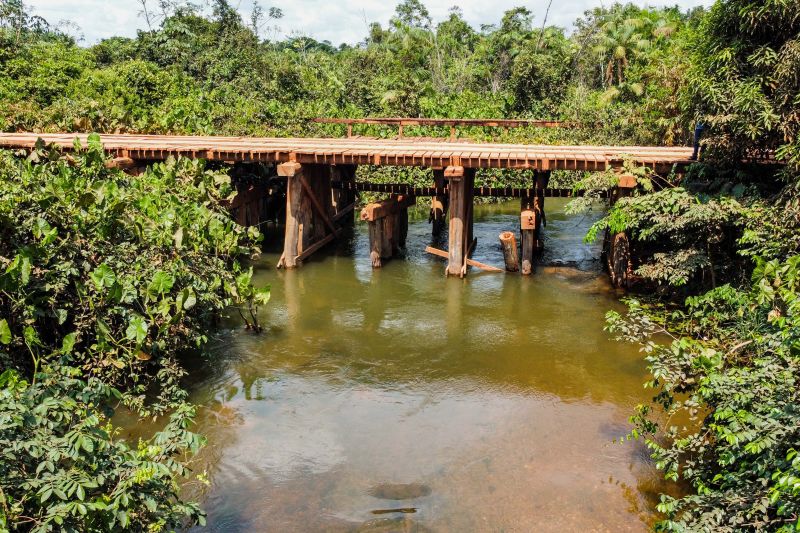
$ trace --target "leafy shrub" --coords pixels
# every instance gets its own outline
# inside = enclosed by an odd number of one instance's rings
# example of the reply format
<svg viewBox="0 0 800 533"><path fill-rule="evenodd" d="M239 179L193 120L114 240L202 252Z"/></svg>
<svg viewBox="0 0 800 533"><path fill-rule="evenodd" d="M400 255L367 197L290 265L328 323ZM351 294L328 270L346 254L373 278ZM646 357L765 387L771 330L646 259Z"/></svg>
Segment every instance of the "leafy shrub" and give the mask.
<svg viewBox="0 0 800 533"><path fill-rule="evenodd" d="M800 460L796 454L800 447L800 387L800 255L785 260L757 261L750 290L738 290L727 285L686 301L686 309L668 311L631 302L628 317L609 312L610 329L622 337L642 342L653 378L647 385L656 389L655 403L665 409L665 417L649 405L640 405L632 420L636 426L632 436L645 438L658 467L664 470L667 479L689 481L694 491L681 499L663 495L658 509L668 516L658 529L676 531L733 531L752 530L795 531L800 510ZM671 343L663 346L652 339L657 332L674 337Z"/></svg>
<svg viewBox="0 0 800 533"><path fill-rule="evenodd" d="M731 279L742 273L743 265L736 258L736 241L741 236L745 209L735 198L727 196L696 196L679 186L641 195L621 198L603 219L594 224L586 238L592 241L607 228L612 234L627 232L635 244L636 273L654 283L675 287L694 282L693 289L718 285L718 280Z"/></svg>
<svg viewBox="0 0 800 533"><path fill-rule="evenodd" d="M80 379L81 369L53 365L40 372L30 384L11 369L0 375L0 530L60 531L110 531L116 529L139 531L164 531L204 522L204 515L196 504L180 501L178 481L189 477L190 472L182 461L186 453L195 453L204 442L203 438L187 429L193 415L192 407L183 406L173 413L165 427L149 440L139 442L134 449L116 437L116 430L108 420L113 411L107 406L121 394L96 378Z"/></svg>
<svg viewBox="0 0 800 533"><path fill-rule="evenodd" d="M132 177L120 171L105 168L105 156L97 136L91 136L88 147L68 156L41 146L25 160L0 152L0 332L0 364L36 372L42 362L67 359L86 373L125 390L125 403L140 411L160 412L184 396L178 384L182 371L174 358L178 352L197 348L205 342L207 329L230 304L242 305L256 327L255 307L268 299L269 288L256 291L250 286L251 271L243 269L237 260L256 252L257 231L236 226L220 203L231 192L227 175L205 169L203 161L173 160L154 165L140 176ZM146 405L146 393L156 396Z"/></svg>

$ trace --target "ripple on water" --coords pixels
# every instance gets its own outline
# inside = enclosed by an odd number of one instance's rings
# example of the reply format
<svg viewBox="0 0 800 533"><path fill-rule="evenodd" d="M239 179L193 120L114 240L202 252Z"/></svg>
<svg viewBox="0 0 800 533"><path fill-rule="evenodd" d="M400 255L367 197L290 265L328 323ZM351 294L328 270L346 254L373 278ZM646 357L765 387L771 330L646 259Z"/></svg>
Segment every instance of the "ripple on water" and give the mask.
<svg viewBox="0 0 800 533"><path fill-rule="evenodd" d="M602 329L605 312L617 305L593 258L598 250L579 241L593 217L564 217L560 202L548 200L547 261L576 264L577 268L543 267L527 280L517 275L475 275L465 280L443 279L443 262L420 251L430 240L425 222L411 223L408 259L388 262L379 272L369 267L364 228L356 230L354 256L313 261L294 273L257 268L257 283L272 283L273 300L260 316L268 331L260 336L244 334L224 338L216 348L214 370L195 371L192 399L201 405L197 428L211 443L195 468L209 470L213 483L205 500L211 531L377 531L644 531L653 517L649 510L662 486L640 444L613 444L613 439L624 433L633 406L649 398L641 386L647 372L636 347L613 342ZM476 209L477 260L502 265L497 234L518 224L518 203L506 208Z"/></svg>

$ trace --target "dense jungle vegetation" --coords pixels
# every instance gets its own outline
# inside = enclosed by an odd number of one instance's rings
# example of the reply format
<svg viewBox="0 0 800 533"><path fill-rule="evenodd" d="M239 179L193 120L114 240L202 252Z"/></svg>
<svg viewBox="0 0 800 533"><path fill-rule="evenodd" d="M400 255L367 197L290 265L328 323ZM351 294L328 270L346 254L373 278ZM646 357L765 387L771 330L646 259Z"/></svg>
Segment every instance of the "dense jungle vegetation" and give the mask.
<svg viewBox="0 0 800 533"><path fill-rule="evenodd" d="M493 25L471 28L457 8L436 25L419 0L403 0L387 27L375 23L360 44L336 46L304 36L277 37L280 9L260 9L246 22L226 0L214 0L207 12L179 0L140 4L149 29L132 38L112 38L88 47L33 14L18 0L0 0L0 130L274 135L342 134L336 127L305 121L314 116L530 117L578 121L581 126L552 130L514 130L502 136L513 141L686 144L697 121L707 124L702 159L684 175L656 176L646 169L630 169L641 183L635 194L616 203L588 237L626 233L634 255L633 276L646 297L630 298L628 315L609 314L609 328L623 338L642 343L653 378L654 402L637 408L630 437L644 439L667 478L685 482L690 489L684 498L662 497L659 529L682 531L794 530L800 527L800 394L800 298L800 4L795 0L719 0L708 10L653 9L619 4L587 12L570 31L548 25L544 14L513 8ZM184 403L177 354L203 345L206 327L233 304L250 313L268 299L268 289L254 289L238 260L255 252L259 234L236 226L218 205L231 192L227 176L198 162L169 161L136 178L106 168L97 137L70 157L41 145L31 156L0 153L0 446L0 529L163 530L203 521L200 507L180 500L178 483L192 476L186 454L203 443L189 428L193 409ZM134 447L116 439L108 420L110 407L120 402L144 415L169 417L162 432ZM609 176L564 177L591 191L609 186ZM780 164L756 167L741 162L747 157L772 153ZM486 173L484 181L509 180L502 173ZM363 134L390 135L388 131L365 128ZM464 134L481 138L489 134L477 129Z"/></svg>

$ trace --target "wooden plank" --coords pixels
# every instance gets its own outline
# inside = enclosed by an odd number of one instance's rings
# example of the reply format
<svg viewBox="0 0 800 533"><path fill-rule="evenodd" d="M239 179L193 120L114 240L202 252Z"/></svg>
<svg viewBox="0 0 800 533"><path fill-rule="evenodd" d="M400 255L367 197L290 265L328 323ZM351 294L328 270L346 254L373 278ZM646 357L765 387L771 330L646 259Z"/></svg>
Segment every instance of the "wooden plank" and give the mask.
<svg viewBox="0 0 800 533"><path fill-rule="evenodd" d="M295 257L295 262L297 263L301 262L309 257L314 253L335 239L336 236L333 234L328 234L323 238L311 245L307 248L301 253Z"/></svg>
<svg viewBox="0 0 800 533"><path fill-rule="evenodd" d="M328 228L334 235L338 235L339 230L330 218L327 212L320 203L319 200L302 173L299 173L296 177L298 178L306 195L309 197L312 205L315 209L320 217Z"/></svg>
<svg viewBox="0 0 800 533"><path fill-rule="evenodd" d="M473 260L468 258L466 263L470 266L478 268L486 271L493 272L504 272L502 269ZM448 252L435 248L431 246L427 246L425 249L426 252L439 257L447 259L448 257Z"/></svg>

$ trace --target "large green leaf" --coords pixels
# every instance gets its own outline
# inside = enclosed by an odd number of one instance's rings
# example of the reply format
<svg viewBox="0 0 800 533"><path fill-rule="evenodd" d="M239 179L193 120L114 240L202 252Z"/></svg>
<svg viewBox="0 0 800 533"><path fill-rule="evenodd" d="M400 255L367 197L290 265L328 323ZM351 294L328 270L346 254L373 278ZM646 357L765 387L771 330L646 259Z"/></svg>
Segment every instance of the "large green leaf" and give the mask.
<svg viewBox="0 0 800 533"><path fill-rule="evenodd" d="M164 271L157 271L148 286L148 293L154 296L169 292L175 283L175 279L173 275Z"/></svg>
<svg viewBox="0 0 800 533"><path fill-rule="evenodd" d="M11 341L11 332L8 324L6 319L0 319L0 343L5 344L9 344Z"/></svg>
<svg viewBox="0 0 800 533"><path fill-rule="evenodd" d="M90 275L91 278L98 290L102 290L104 287L109 288L116 282L116 276L112 269L107 264L103 263L96 268Z"/></svg>
<svg viewBox="0 0 800 533"><path fill-rule="evenodd" d="M139 344L143 342L147 336L149 328L149 325L145 319L139 315L135 315L129 320L129 324L126 330L126 337L130 340L132 340Z"/></svg>

